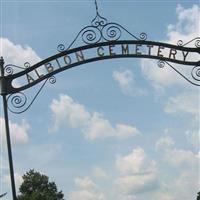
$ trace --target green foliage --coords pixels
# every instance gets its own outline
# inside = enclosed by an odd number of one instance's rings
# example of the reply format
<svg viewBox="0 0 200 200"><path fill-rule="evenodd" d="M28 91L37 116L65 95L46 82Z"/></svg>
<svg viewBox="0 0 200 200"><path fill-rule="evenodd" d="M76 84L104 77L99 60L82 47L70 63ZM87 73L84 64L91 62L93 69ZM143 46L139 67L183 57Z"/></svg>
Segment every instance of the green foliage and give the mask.
<svg viewBox="0 0 200 200"><path fill-rule="evenodd" d="M23 176L23 182L19 189L20 193L22 193L18 196L18 200L64 200L64 196L62 192L62 191L57 192L57 187L55 183L53 182L49 182L49 178L45 175L41 174L40 173L33 170L31 170L24 175Z"/></svg>
<svg viewBox="0 0 200 200"><path fill-rule="evenodd" d="M198 194L197 199L198 200L200 200L200 192L196 193Z"/></svg>

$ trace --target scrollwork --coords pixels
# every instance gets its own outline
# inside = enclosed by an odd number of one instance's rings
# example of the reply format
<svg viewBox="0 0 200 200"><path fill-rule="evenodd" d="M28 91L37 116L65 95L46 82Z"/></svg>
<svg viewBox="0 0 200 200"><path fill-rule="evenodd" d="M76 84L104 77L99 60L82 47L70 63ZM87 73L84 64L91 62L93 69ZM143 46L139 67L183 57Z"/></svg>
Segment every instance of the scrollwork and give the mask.
<svg viewBox="0 0 200 200"><path fill-rule="evenodd" d="M121 29L117 24L111 23L109 24L108 24L105 26L104 27L102 30L102 34L103 38L107 41L114 41L118 40L121 36L122 32L121 34Z"/></svg>
<svg viewBox="0 0 200 200"><path fill-rule="evenodd" d="M60 52L63 52L65 49L65 45L64 44L60 44L57 46L57 50Z"/></svg>
<svg viewBox="0 0 200 200"><path fill-rule="evenodd" d="M107 19L102 17L98 14L97 14L95 18L92 20L91 25L95 27L104 26L107 24Z"/></svg>
<svg viewBox="0 0 200 200"><path fill-rule="evenodd" d="M200 39L197 39L195 42L195 46L198 48L200 48Z"/></svg>
<svg viewBox="0 0 200 200"><path fill-rule="evenodd" d="M182 40L178 40L177 45L179 46L183 46L183 41Z"/></svg>
<svg viewBox="0 0 200 200"><path fill-rule="evenodd" d="M90 26L83 30L82 34L82 38L83 42L87 44L91 44L98 43L101 39L101 33L99 29L95 27Z"/></svg>
<svg viewBox="0 0 200 200"><path fill-rule="evenodd" d="M9 64L4 67L4 71L6 75L12 75L13 74L15 70L14 69L22 70L26 69L24 67L20 67L12 64ZM16 71L17 73L17 70Z"/></svg>
<svg viewBox="0 0 200 200"><path fill-rule="evenodd" d="M48 81L52 84L53 84L57 81L56 80L55 76L51 76L51 77L45 80L39 89L30 102L27 102L27 98L25 94L21 92L9 95L7 99L8 107L9 111L15 114L20 114L28 110L34 102Z"/></svg>
<svg viewBox="0 0 200 200"><path fill-rule="evenodd" d="M51 76L49 79L49 81L51 84L55 84L56 83L56 79L55 76Z"/></svg>
<svg viewBox="0 0 200 200"><path fill-rule="evenodd" d="M141 40L145 41L147 38L147 34L143 32L141 33L140 34L140 40Z"/></svg>
<svg viewBox="0 0 200 200"><path fill-rule="evenodd" d="M178 46L183 46L183 47L189 44L193 43L193 47L194 46L198 48L200 48L200 37L197 37L185 43L181 40L180 39L177 43Z"/></svg>
<svg viewBox="0 0 200 200"><path fill-rule="evenodd" d="M29 62L25 62L24 65L25 68L27 68L31 67L31 64Z"/></svg>
<svg viewBox="0 0 200 200"><path fill-rule="evenodd" d="M165 67L165 61L161 60L157 60L159 61L157 63L158 67L163 68Z"/></svg>
<svg viewBox="0 0 200 200"><path fill-rule="evenodd" d="M6 71L4 72L8 75L12 75L14 71L12 67L9 65L7 65L4 70Z"/></svg>
<svg viewBox="0 0 200 200"><path fill-rule="evenodd" d="M21 92L20 92L18 93L17 93L9 95L9 97L7 99L8 105L8 109L13 113L21 113L21 109L22 111L25 106L27 102L27 98L25 94Z"/></svg>
<svg viewBox="0 0 200 200"><path fill-rule="evenodd" d="M200 66L197 66L193 68L191 74L193 78L197 81L200 81Z"/></svg>

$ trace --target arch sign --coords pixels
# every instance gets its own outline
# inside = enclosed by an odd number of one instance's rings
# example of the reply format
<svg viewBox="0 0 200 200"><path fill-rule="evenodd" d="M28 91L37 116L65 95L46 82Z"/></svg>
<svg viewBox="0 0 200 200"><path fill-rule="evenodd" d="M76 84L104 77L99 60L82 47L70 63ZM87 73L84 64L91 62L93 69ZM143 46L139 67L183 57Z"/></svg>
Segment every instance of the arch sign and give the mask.
<svg viewBox="0 0 200 200"><path fill-rule="evenodd" d="M166 65L170 67L187 81L193 85L200 86L200 37L195 38L185 43L183 41L179 40L176 45L166 43L147 40L147 33L142 33L138 36L136 36L119 24L109 22L99 14L96 0L95 0L96 8L96 17L92 20L91 25L84 27L77 35L67 49L63 44L58 45L58 53L38 63L31 66L28 62L21 66L10 64L4 66L3 58L0 58L0 94L3 98L8 152L13 199L16 200L16 195L14 173L10 137L8 118L8 109L12 112L18 114L26 111L32 104L45 85L47 81L54 84L56 80L54 75L73 67L92 62L101 60L119 58L145 58L158 60L158 66L163 67ZM41 82L42 82L39 90L31 101L27 104L27 99L23 91L34 86ZM19 84L16 87L13 82L17 80Z"/></svg>
<svg viewBox="0 0 200 200"><path fill-rule="evenodd" d="M1 87L0 94L12 94L20 92L31 87L44 80L49 79L52 84L55 80L54 75L60 72L79 65L100 60L119 58L131 58L129 57L154 59L158 60L158 66L163 68L165 64L171 67L189 82L200 87L200 37L195 38L184 44L183 41L179 40L176 45L153 41L147 41L147 33L141 33L138 37L129 32L129 31L119 24L115 23L110 23L104 18L99 15L98 9L96 5L97 14L95 18L92 20L91 25L84 28L79 32L75 39L66 50L63 44L58 45L58 49L59 53L52 56L32 66L28 63L25 63L24 66L6 65L4 69L6 76L2 76L0 79ZM190 69L190 76L184 74L171 64L172 63L185 66ZM13 87L13 81L18 79L24 82L17 87ZM22 70L14 74L14 68ZM76 43L84 43L80 46L75 46Z"/></svg>

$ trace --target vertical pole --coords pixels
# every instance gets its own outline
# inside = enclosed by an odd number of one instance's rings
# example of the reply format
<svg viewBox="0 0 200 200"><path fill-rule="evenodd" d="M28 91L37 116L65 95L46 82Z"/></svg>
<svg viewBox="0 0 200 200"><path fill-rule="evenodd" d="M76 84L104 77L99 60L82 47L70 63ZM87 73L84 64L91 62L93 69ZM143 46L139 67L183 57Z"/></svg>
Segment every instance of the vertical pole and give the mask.
<svg viewBox="0 0 200 200"><path fill-rule="evenodd" d="M13 165L12 152L11 142L10 135L9 123L8 112L8 107L7 102L5 89L6 85L5 85L4 81L1 81L1 87L3 92L1 92L3 97L4 116L5 123L6 137L7 142L8 156L9 161L10 175L12 190L12 192L13 200L17 200L15 184L14 171ZM4 76L4 61L2 57L0 59L0 64L1 78L5 77Z"/></svg>

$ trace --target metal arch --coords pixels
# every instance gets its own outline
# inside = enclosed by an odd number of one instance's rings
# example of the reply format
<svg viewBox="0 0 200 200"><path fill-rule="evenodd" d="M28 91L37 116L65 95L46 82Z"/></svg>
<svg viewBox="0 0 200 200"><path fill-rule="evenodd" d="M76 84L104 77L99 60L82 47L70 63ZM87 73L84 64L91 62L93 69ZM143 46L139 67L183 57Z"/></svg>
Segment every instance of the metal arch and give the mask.
<svg viewBox="0 0 200 200"><path fill-rule="evenodd" d="M106 59L123 58L134 58L132 57L141 58L145 58L161 60L160 64L161 63L166 62L170 62L184 65L193 66L196 70L200 63L200 58L197 62L190 61L173 59L169 56L164 58L158 55L154 55L132 54L118 54L112 55L98 56L82 60L78 62L68 64L61 67L36 79L20 87L16 88L11 85L13 80L27 75L42 66L58 59L64 56L80 51L80 52L91 49L101 47L112 45L121 45L125 44L127 45L131 44L138 45L150 45L162 47L166 48L170 48L176 51L176 50L188 52L194 52L200 55L200 37L195 38L186 43L181 40L178 41L176 45L166 43L151 41L147 41L147 34L143 32L138 36L134 35L121 25L117 23L112 22L108 22L108 20L100 15L98 7L97 0L95 0L95 4L96 14L95 18L91 21L91 25L84 27L77 35L70 45L66 49L64 44L59 44L57 48L58 53L48 58L43 60L32 66L27 62L22 67L14 65L6 65L4 69L8 76L0 77L0 81L3 86L0 91L0 94L12 94L19 93L39 83L48 79L58 73L76 66L88 63ZM199 70L193 73L194 69L193 68L191 75L195 81L199 81ZM23 69L22 71L15 73L14 72L13 68ZM192 43L195 42L195 48L185 46ZM174 70L184 77L188 82L189 79L176 70ZM129 39L124 40L123 37L124 35L128 35ZM77 46L75 42L79 42L82 44ZM199 86L200 84L197 84L189 81L191 83Z"/></svg>
<svg viewBox="0 0 200 200"><path fill-rule="evenodd" d="M6 134L8 150L9 165L10 171L11 184L12 188L13 200L17 200L15 184L14 172L12 156L12 151L10 137L9 122L8 113L8 109L14 113L19 114L28 110L35 100L45 85L48 79L51 83L55 83L55 79L54 75L60 72L79 65L100 60L113 58L132 57L144 58L159 59L159 66L162 67L167 64L178 73L185 79L194 85L200 86L200 84L197 84L191 81L170 64L169 62L177 63L190 66L195 65L191 72L191 77L196 81L200 81L200 61L194 62L189 62L184 60L184 62L179 61L168 58L159 58L159 56L145 55L126 55L113 55L101 57L97 57L81 61L73 64L69 66L64 66L61 70L54 71L23 87L15 88L12 85L12 81L16 78L20 77L26 74L51 61L71 52L72 53L79 50L79 51L96 47L108 45L122 44L126 44L129 42L133 44L142 44L159 45L170 48L173 48L177 50L183 50L193 52L200 54L200 37L195 38L184 44L182 40L178 40L177 46L164 43L155 42L151 41L147 41L147 33L141 33L139 37L138 37L131 33L121 25L116 23L108 23L107 19L100 15L98 9L97 0L95 0L96 14L95 18L91 21L91 25L83 28L78 34L66 50L64 44L58 45L58 49L59 53L40 62L32 66L27 62L24 67L13 65L8 65L4 67L4 61L2 57L0 59L0 94L3 98ZM43 80L44 82L28 106L24 107L26 104L26 96L21 92L35 85ZM14 111L8 107L8 101L11 100L11 102L15 108L22 108L22 111ZM124 32L130 36L132 40L128 40L124 41L122 37L122 32ZM78 39L81 39L83 46L77 47L72 47ZM194 41L196 48L191 48L185 46L190 44ZM23 71L15 74L13 68L23 69ZM19 94L25 97L24 103L19 95ZM0 199L2 196L0 194ZM4 74L7 73L7 76Z"/></svg>
<svg viewBox="0 0 200 200"><path fill-rule="evenodd" d="M13 113L16 114L20 114L28 110L32 105L35 101L38 95L39 95L46 84L48 80L51 84L54 84L56 82L56 78L54 76L50 76L52 77L48 78L45 80L44 81L35 95L30 102L31 103L28 103L26 94L25 93L20 91L20 92L15 93L8 95L7 100L8 106L8 110Z"/></svg>
<svg viewBox="0 0 200 200"><path fill-rule="evenodd" d="M14 88L12 85L12 81L23 76L24 76L38 68L46 64L63 57L64 56L69 55L73 53L80 52L91 49L101 47L108 47L111 45L145 45L149 45L160 46L173 49L187 52L191 52L200 54L200 48L195 48L180 46L164 43L151 41L131 40L116 40L118 41L113 41L101 42L93 44L86 45L63 51L44 60L32 66L25 64L29 67L20 72L13 74L8 74L10 75L4 77L4 81L6 82L6 91L4 91L8 94L11 94L23 91L37 84L42 81L51 77L58 73L76 66L100 60L119 58L144 58L155 59L179 64L191 66L200 66L200 61L195 62L191 61L188 61L178 60L166 57L162 58L158 56L154 55L142 54L117 54L113 55L97 56L90 58L64 66L61 67L51 72L46 74L34 81L23 86L18 88ZM193 84L196 85L200 85L198 84ZM13 70L8 70L11 71Z"/></svg>

